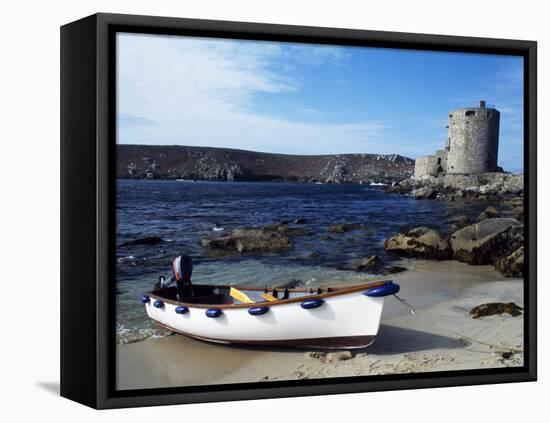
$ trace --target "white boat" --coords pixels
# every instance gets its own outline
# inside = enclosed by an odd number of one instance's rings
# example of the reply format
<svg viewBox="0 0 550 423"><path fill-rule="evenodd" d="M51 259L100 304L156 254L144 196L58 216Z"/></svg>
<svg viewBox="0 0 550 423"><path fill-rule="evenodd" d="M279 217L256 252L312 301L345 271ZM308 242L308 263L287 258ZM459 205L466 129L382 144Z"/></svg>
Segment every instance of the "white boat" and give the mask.
<svg viewBox="0 0 550 423"><path fill-rule="evenodd" d="M372 182L368 185L373 186L387 186L388 184L380 182Z"/></svg>
<svg viewBox="0 0 550 423"><path fill-rule="evenodd" d="M174 332L205 341L227 344L246 344L322 348L342 348L346 349L366 347L374 341L379 329L385 296L396 294L400 286L390 281L379 281L355 286L339 287L324 287L314 291L306 288L288 289L274 289L240 286L192 285L192 295L178 299L177 287L164 287L144 293L141 298L149 317L162 326Z"/></svg>

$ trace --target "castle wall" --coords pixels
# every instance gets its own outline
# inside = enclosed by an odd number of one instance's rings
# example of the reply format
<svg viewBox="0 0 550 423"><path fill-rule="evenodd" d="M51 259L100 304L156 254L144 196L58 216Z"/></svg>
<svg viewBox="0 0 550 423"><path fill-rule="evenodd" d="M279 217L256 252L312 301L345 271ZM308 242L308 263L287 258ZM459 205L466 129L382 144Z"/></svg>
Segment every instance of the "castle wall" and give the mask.
<svg viewBox="0 0 550 423"><path fill-rule="evenodd" d="M434 155L428 156L418 157L415 162L414 178L419 178L427 175L430 176L436 176L440 174L445 174L447 167L447 158L448 150L437 150Z"/></svg>
<svg viewBox="0 0 550 423"><path fill-rule="evenodd" d="M452 110L449 115L448 142L449 148L447 160L447 174L473 174L497 171L498 146L500 114L496 109L480 107L478 108L464 108Z"/></svg>
<svg viewBox="0 0 550 423"><path fill-rule="evenodd" d="M438 167L437 169L438 173L445 173L447 172L448 160L448 150L446 149L442 149L435 152L435 156L437 160Z"/></svg>

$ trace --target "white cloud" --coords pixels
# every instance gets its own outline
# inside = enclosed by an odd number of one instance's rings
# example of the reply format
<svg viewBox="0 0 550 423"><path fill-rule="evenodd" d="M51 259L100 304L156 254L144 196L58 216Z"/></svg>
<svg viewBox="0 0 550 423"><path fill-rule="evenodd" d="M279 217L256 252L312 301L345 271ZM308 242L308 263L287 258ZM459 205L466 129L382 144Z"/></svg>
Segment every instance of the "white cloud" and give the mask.
<svg viewBox="0 0 550 423"><path fill-rule="evenodd" d="M252 42L169 36L119 34L117 40L117 65L118 113L126 118L118 120L118 142L142 144L176 144L225 147L292 153L387 152L389 146L379 142L386 125L380 122L359 122L351 124L334 124L321 122L299 121L264 115L254 110L255 96L262 94L275 95L300 89L300 79L293 76L293 69L305 63L315 66L328 62L336 63L346 58L342 49L326 46L307 47L294 45L283 48L280 43ZM277 68L277 63L285 63L289 66Z"/></svg>

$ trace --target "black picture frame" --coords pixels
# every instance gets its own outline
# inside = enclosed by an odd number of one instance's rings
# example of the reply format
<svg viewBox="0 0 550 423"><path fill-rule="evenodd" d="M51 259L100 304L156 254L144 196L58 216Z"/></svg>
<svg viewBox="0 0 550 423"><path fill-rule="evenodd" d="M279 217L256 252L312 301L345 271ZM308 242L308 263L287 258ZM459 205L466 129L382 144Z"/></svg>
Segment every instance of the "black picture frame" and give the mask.
<svg viewBox="0 0 550 423"><path fill-rule="evenodd" d="M97 409L344 393L514 382L535 381L537 376L536 265L536 222L537 42L512 40L265 24L111 14L99 13L68 24L61 28L61 395ZM525 366L518 368L490 369L294 381L120 391L114 389L115 364L114 353L114 267L115 99L115 35L117 31L156 34L172 34L245 39L396 48L458 52L493 53L524 56L524 120L525 230L527 235L524 291L525 307Z"/></svg>

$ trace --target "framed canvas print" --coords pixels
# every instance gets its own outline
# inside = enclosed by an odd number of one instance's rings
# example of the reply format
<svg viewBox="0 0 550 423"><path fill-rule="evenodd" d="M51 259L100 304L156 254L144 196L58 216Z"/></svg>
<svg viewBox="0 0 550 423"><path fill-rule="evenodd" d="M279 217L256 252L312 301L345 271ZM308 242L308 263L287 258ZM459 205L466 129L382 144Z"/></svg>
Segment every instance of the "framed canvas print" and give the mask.
<svg viewBox="0 0 550 423"><path fill-rule="evenodd" d="M61 334L61 395L95 408L106 408L523 381L536 380L536 42L123 15L97 14L61 27L61 217L62 221Z"/></svg>

